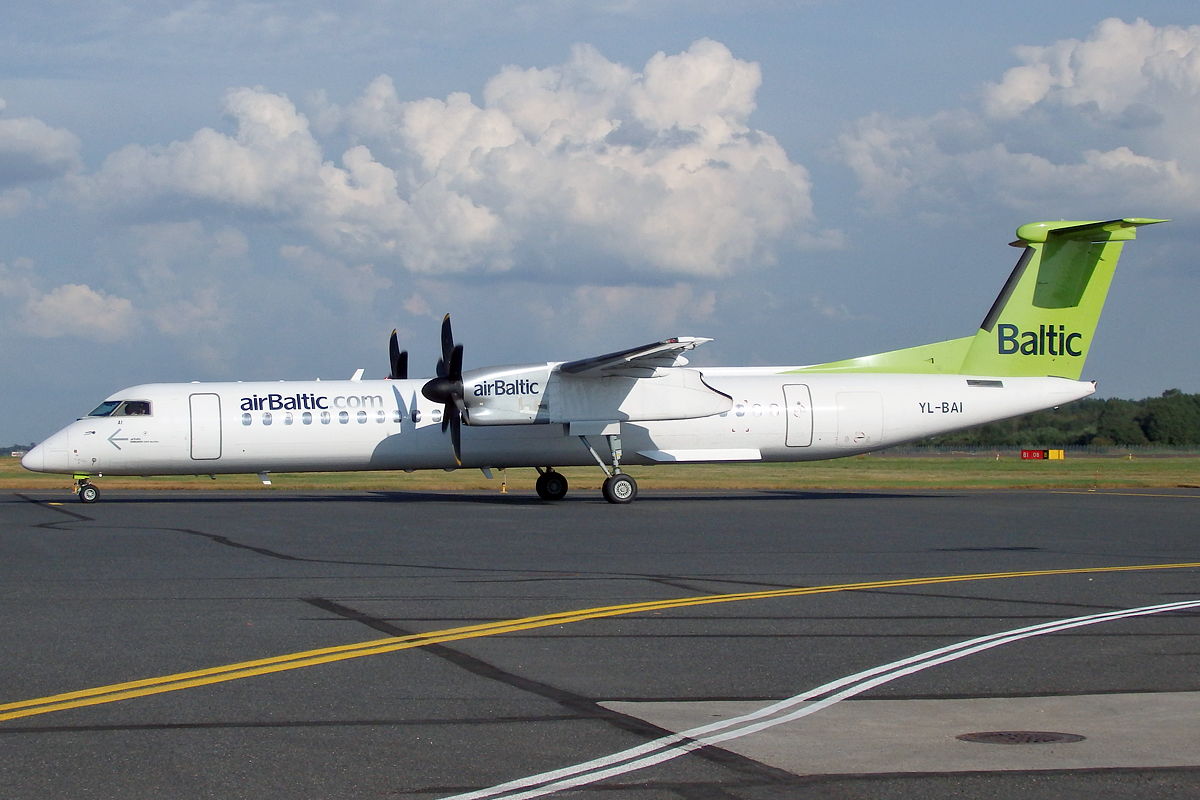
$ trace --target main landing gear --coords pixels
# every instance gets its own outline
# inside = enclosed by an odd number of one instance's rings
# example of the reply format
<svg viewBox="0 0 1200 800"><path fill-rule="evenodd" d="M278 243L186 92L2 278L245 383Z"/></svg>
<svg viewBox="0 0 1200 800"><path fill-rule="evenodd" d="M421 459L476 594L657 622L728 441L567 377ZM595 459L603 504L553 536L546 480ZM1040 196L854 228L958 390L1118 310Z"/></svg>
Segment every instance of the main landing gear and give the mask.
<svg viewBox="0 0 1200 800"><path fill-rule="evenodd" d="M612 460L612 468L608 467L589 441L587 435L579 435L580 439L605 473L606 477L602 485L602 492L604 499L613 504L629 504L637 497L638 490L636 482L630 475L621 472L620 461L622 454L620 433L605 434ZM550 467L544 468L537 468L539 476L536 482L536 491L543 500L561 500L567 493L568 483L565 477ZM610 430L620 430L614 425Z"/></svg>
<svg viewBox="0 0 1200 800"><path fill-rule="evenodd" d="M635 480L629 475L622 473L618 473L606 478L602 485L602 494L608 502L616 504L627 504L633 501L637 495L637 486Z"/></svg>
<svg viewBox="0 0 1200 800"><path fill-rule="evenodd" d="M554 501L563 499L567 493L569 487L567 479L562 474L555 471L551 467L544 470L537 468L539 475L535 485L537 493L543 500Z"/></svg>
<svg viewBox="0 0 1200 800"><path fill-rule="evenodd" d="M83 477L76 480L75 490L81 502L90 504L96 502L99 496L99 490L92 484L91 484L87 477Z"/></svg>
<svg viewBox="0 0 1200 800"><path fill-rule="evenodd" d="M608 442L608 451L612 456L612 470L608 467L588 439L587 435L581 435L580 440L605 473L604 485L600 486L600 492L608 502L620 505L631 503L637 496L637 481L620 471L620 433L604 433L604 437ZM550 466L543 470L538 467L538 496L543 500L562 500L566 495L566 479ZM616 423L611 423L610 431L620 431Z"/></svg>
<svg viewBox="0 0 1200 800"><path fill-rule="evenodd" d="M636 481L628 474L616 473L607 477L602 485L602 494L608 502L616 504L627 504L635 499L638 491ZM556 501L564 498L569 488L566 477L550 468L544 470L537 468L540 474L535 485L537 493L541 499L548 501Z"/></svg>
<svg viewBox="0 0 1200 800"><path fill-rule="evenodd" d="M602 494L607 501L614 504L629 504L637 497L637 485L634 479L621 471L620 462L622 455L621 437L618 433L605 434L611 456L612 466L611 471L586 437L581 434L580 439L606 474L606 478L602 485ZM619 431L615 423L611 429Z"/></svg>

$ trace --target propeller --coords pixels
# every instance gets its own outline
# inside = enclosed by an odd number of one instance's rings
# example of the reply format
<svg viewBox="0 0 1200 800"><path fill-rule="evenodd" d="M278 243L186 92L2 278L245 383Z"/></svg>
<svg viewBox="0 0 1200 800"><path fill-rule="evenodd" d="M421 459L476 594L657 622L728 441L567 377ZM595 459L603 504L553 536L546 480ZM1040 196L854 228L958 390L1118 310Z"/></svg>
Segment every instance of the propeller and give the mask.
<svg viewBox="0 0 1200 800"><path fill-rule="evenodd" d="M408 375L408 351L400 351L398 342L397 331L394 329L391 335L389 346L390 366L390 379L394 380L401 379L399 380L407 379Z"/></svg>
<svg viewBox="0 0 1200 800"><path fill-rule="evenodd" d="M430 401L445 404L441 424L443 432L449 430L454 453L457 462L461 465L461 426L466 407L463 392L462 369L463 345L454 343L449 313L443 320L441 331L441 344L442 356L438 361L436 370L437 376L426 383L422 388L422 395Z"/></svg>

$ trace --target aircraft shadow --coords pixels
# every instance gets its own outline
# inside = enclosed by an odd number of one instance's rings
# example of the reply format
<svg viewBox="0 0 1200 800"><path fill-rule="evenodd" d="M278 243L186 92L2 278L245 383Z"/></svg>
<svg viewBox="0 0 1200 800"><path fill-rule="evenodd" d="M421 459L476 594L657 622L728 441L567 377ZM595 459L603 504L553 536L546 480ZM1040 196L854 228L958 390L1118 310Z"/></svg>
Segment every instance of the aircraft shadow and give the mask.
<svg viewBox="0 0 1200 800"><path fill-rule="evenodd" d="M397 503L464 503L515 506L548 506L585 503L608 505L597 490L584 489L576 491L559 501L545 501L533 494L470 491L454 492L383 490L356 492L317 493L287 490L283 493L245 494L223 491L190 492L186 490L169 490L149 494L128 490L132 494L126 496L121 489L105 492L97 506L102 507L107 504L220 504L245 503L287 504L321 502L361 503L366 502ZM902 492L790 490L769 489L765 490L666 490L641 494L633 505L664 503L716 503L734 500L759 502L800 501L911 499L953 496L941 493ZM38 498L31 493L21 493L40 502L61 502L60 498ZM72 502L70 508L88 509L88 505Z"/></svg>

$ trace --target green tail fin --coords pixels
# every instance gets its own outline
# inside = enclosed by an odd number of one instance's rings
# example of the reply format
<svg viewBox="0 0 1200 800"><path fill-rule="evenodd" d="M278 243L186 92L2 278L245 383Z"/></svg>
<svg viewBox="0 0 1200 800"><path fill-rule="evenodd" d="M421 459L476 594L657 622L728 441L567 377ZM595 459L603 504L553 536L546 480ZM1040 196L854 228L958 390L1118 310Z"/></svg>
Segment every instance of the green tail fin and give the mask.
<svg viewBox="0 0 1200 800"><path fill-rule="evenodd" d="M1013 244L1026 247L1017 265L975 336L958 371L962 374L1006 376L1055 376L1079 380L1124 242L1135 239L1137 226L1166 221L1150 219L1130 218L1101 222L1047 222L1026 224L1017 230L1019 241Z"/></svg>
<svg viewBox="0 0 1200 800"><path fill-rule="evenodd" d="M1124 241L1136 239L1136 227L1168 220L1130 218L1107 221L1031 223L1018 228L1016 245L1026 248L976 335L797 369L791 372L895 373L956 374L1021 377L1053 376L1079 379Z"/></svg>

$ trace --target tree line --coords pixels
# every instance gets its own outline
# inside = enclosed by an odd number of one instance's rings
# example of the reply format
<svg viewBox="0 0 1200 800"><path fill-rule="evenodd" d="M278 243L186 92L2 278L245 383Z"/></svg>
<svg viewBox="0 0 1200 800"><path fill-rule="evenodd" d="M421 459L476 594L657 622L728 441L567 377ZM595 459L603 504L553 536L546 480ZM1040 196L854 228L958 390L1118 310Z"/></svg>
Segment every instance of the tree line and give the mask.
<svg viewBox="0 0 1200 800"><path fill-rule="evenodd" d="M1137 400L1085 398L1059 407L924 440L920 444L933 446L1044 447L1075 445L1111 446L1130 445L1200 445L1200 394L1186 394L1177 389L1168 389L1160 396Z"/></svg>

